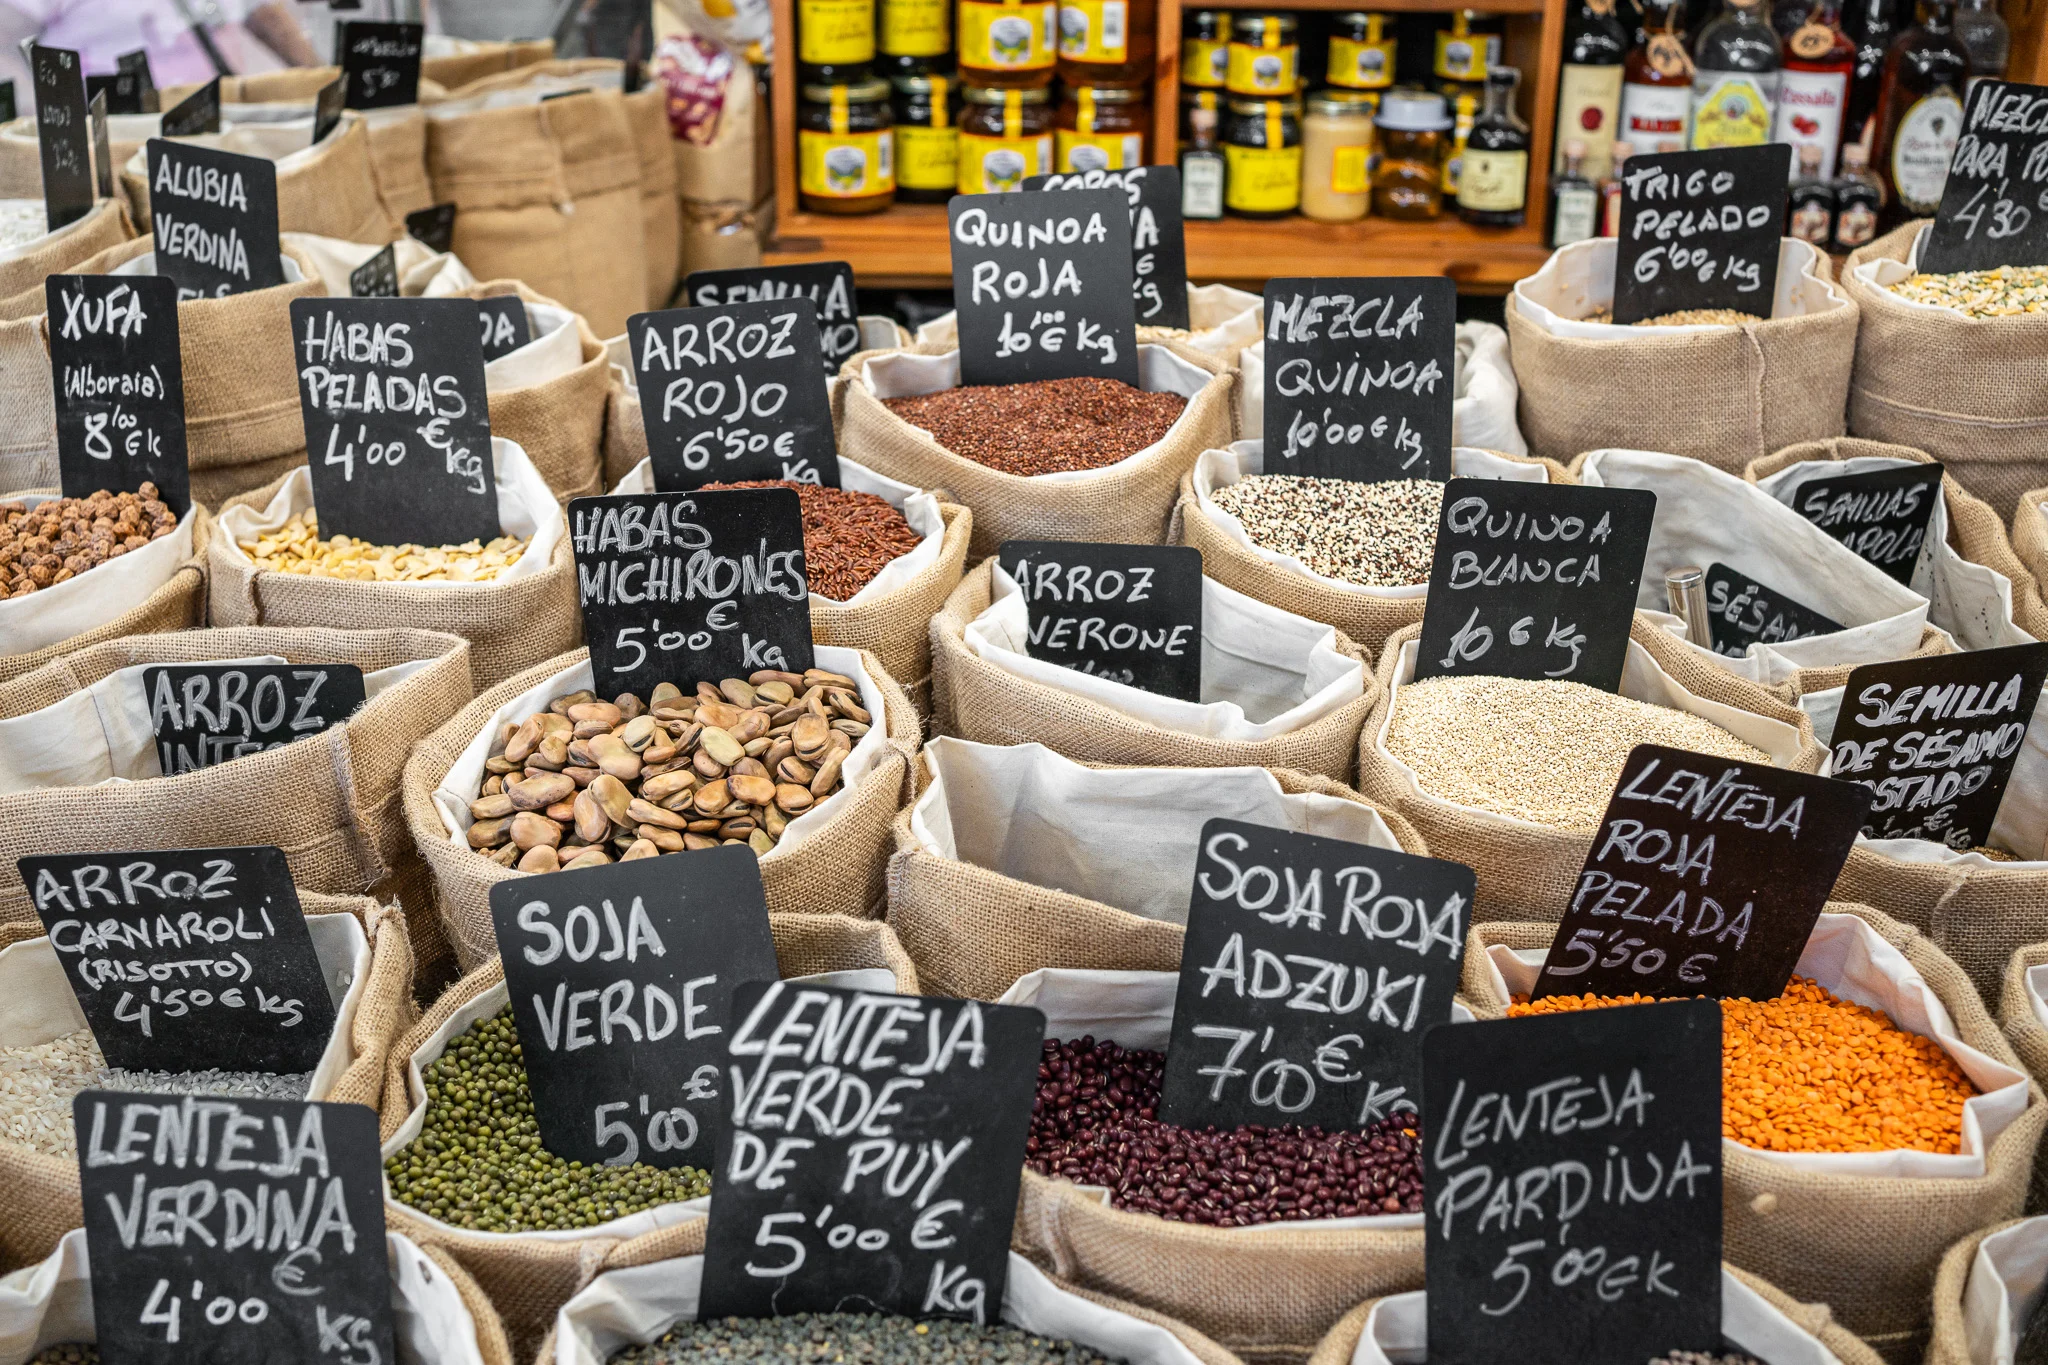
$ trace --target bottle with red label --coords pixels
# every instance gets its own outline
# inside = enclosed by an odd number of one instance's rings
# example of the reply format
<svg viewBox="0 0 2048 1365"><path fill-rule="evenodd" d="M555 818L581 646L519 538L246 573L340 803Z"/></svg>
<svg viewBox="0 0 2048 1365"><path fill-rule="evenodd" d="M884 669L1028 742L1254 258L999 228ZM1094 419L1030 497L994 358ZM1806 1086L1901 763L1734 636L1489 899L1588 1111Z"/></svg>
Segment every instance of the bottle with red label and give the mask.
<svg viewBox="0 0 2048 1365"><path fill-rule="evenodd" d="M1932 216L1938 208L1954 148L1961 134L1968 58L1954 29L1954 0L1929 0L1922 21L1896 38L1888 55L1877 113L1873 166L1885 182L1888 198L1880 228L1889 229L1911 218Z"/></svg>
<svg viewBox="0 0 2048 1365"><path fill-rule="evenodd" d="M1643 22L1625 61L1618 137L1645 151L1664 141L1685 142L1688 133L1694 69L1684 26L1686 7L1684 0L1647 0L1642 11Z"/></svg>
<svg viewBox="0 0 2048 1365"><path fill-rule="evenodd" d="M1817 0L1800 15L1794 9L1779 22L1784 52L1773 140L1794 146L1793 173L1797 176L1802 148L1819 149L1819 179L1832 181L1842 137L1847 100L1856 58L1856 47L1841 28L1840 0Z"/></svg>
<svg viewBox="0 0 2048 1365"><path fill-rule="evenodd" d="M1615 0L1575 0L1567 12L1564 51L1557 96L1557 131L1552 173L1563 170L1563 142L1576 137L1588 145L1584 173L1596 183L1607 175L1619 113L1626 56L1630 47L1628 32L1615 12Z"/></svg>

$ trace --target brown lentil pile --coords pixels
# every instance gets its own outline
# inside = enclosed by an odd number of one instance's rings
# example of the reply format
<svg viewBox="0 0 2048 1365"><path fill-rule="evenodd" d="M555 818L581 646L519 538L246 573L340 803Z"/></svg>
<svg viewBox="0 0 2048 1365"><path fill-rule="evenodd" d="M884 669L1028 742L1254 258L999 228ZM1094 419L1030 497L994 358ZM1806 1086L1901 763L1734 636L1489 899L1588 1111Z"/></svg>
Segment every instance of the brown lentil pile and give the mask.
<svg viewBox="0 0 2048 1365"><path fill-rule="evenodd" d="M2048 311L2048 265L2003 266L1993 270L1944 274L1916 274L1887 286L1892 292L1912 301L1951 308L1972 318L1990 318Z"/></svg>
<svg viewBox="0 0 2048 1365"><path fill-rule="evenodd" d="M845 602L869 584L889 562L917 548L922 539L896 508L877 495L790 481L746 481L705 485L707 489L793 488L799 495L804 526L805 563L811 592L836 602Z"/></svg>
<svg viewBox="0 0 2048 1365"><path fill-rule="evenodd" d="M162 501L154 484L144 482L139 492L96 492L87 497L51 499L32 507L20 501L0 503L0 590L0 595L17 598L69 580L111 559L141 548L174 530L179 520Z"/></svg>
<svg viewBox="0 0 2048 1365"><path fill-rule="evenodd" d="M850 1313L800 1313L779 1317L747 1319L730 1317L709 1322L679 1323L654 1343L626 1348L610 1358L610 1365L727 1365L744 1360L800 1365L905 1365L912 1361L948 1365L1113 1365L1112 1358L1067 1340L1042 1336L1000 1323L983 1325L948 1319L919 1320L897 1315Z"/></svg>
<svg viewBox="0 0 2048 1365"><path fill-rule="evenodd" d="M1350 480L1259 474L1213 492L1212 502L1238 519L1250 540L1261 548L1293 557L1318 574L1367 587L1409 586L1428 582L1444 486L1431 480L1395 480L1367 483Z"/></svg>
<svg viewBox="0 0 2048 1365"><path fill-rule="evenodd" d="M1021 476L1090 470L1115 464L1161 440L1186 408L1187 400L1173 393L1148 392L1108 378L1078 377L1007 385L960 387L927 395L887 399L883 403L904 420L929 432L942 448L998 471Z"/></svg>
<svg viewBox="0 0 2048 1365"><path fill-rule="evenodd" d="M1399 1111L1362 1130L1329 1132L1313 1127L1181 1128L1155 1119L1165 1054L1130 1048L1086 1037L1044 1042L1025 1165L1042 1175L1108 1188L1113 1206L1177 1221L1223 1226L1421 1211L1424 1191L1418 1114Z"/></svg>
<svg viewBox="0 0 2048 1365"><path fill-rule="evenodd" d="M522 556L531 538L505 535L486 543L474 540L460 544L429 547L412 544L385 546L345 536L321 539L314 512L295 513L282 527L236 543L260 570L306 576L377 582L487 582L495 579Z"/></svg>
<svg viewBox="0 0 2048 1365"><path fill-rule="evenodd" d="M1710 325L1728 325L1737 326L1768 320L1759 315L1733 309L1691 309L1676 311L1640 320L1628 325L1641 327L1658 326ZM1588 315L1583 321L1598 323L1612 323L1612 308L1600 308Z"/></svg>
<svg viewBox="0 0 2048 1365"><path fill-rule="evenodd" d="M99 1365L99 1353L95 1344L87 1343L74 1343L50 1346L29 1361L27 1365Z"/></svg>

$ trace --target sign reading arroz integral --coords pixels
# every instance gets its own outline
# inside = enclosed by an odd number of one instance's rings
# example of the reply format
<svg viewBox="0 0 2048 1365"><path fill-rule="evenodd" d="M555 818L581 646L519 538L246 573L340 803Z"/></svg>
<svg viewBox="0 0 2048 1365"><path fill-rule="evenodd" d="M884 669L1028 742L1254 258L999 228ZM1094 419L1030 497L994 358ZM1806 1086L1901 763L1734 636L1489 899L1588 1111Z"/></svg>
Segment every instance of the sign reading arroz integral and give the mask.
<svg viewBox="0 0 2048 1365"><path fill-rule="evenodd" d="M847 262L822 262L805 264L692 271L684 278L685 297L691 307L713 307L735 303L768 302L801 297L811 299L815 305L826 376L836 375L843 364L861 349L853 268Z"/></svg>
<svg viewBox="0 0 2048 1365"><path fill-rule="evenodd" d="M682 492L713 482L784 480L839 487L838 459L825 378L817 362L820 345L816 306L806 297L635 314L628 319L629 342L656 488Z"/></svg>
<svg viewBox="0 0 2048 1365"><path fill-rule="evenodd" d="M1633 748L1599 826L1532 996L1580 994L1776 998L1788 982L1868 810L1869 795L1853 783L1648 744Z"/></svg>
<svg viewBox="0 0 2048 1365"><path fill-rule="evenodd" d="M997 560L1016 583L1026 604L1029 656L1183 701L1201 701L1203 561L1195 548L1016 540L1001 544Z"/></svg>
<svg viewBox="0 0 2048 1365"><path fill-rule="evenodd" d="M1972 80L1969 101L1933 224L1919 244L1918 269L1931 274L2048 264L2048 87L1987 79Z"/></svg>
<svg viewBox="0 0 2048 1365"><path fill-rule="evenodd" d="M1715 653L1740 657L1754 643L1775 643L1842 631L1847 627L1731 567L1717 562L1708 565L1703 578L1709 613L1709 633Z"/></svg>
<svg viewBox="0 0 2048 1365"><path fill-rule="evenodd" d="M1609 1365L1652 1360L1674 1350L1721 1350L1721 1010L1715 1001L1691 1000L1435 1027L1423 1041L1428 1343L1430 1360L1458 1365L1510 1359L1530 1365Z"/></svg>
<svg viewBox="0 0 2048 1365"><path fill-rule="evenodd" d="M1727 309L1767 318L1773 309L1791 152L1787 143L1631 156L1622 172L1622 202L1613 287L1613 323L1625 325L1683 310Z"/></svg>
<svg viewBox="0 0 2048 1365"><path fill-rule="evenodd" d="M95 201L85 89L78 55L75 51L30 45L30 65L34 88L42 183L48 230L52 232L88 214Z"/></svg>
<svg viewBox="0 0 2048 1365"><path fill-rule="evenodd" d="M1449 1020L1475 883L1473 870L1456 863L1219 818L1207 821L1201 834L1159 1110L1160 1121L1183 1126L1310 1125L1332 1130L1363 1128L1394 1111L1418 1109L1422 1078L1421 1041L1432 1024Z"/></svg>
<svg viewBox="0 0 2048 1365"><path fill-rule="evenodd" d="M593 1165L708 1166L720 1115L721 1084L733 989L743 982L777 980L778 972L757 857L749 847L720 847L702 851L684 879L644 858L590 869L503 880L491 890L491 909L544 1146L556 1156Z"/></svg>
<svg viewBox="0 0 2048 1365"><path fill-rule="evenodd" d="M98 490L137 491L144 482L154 483L164 503L181 517L191 502L175 284L160 276L48 275L45 280L48 339L55 399L61 490L68 497L85 497Z"/></svg>
<svg viewBox="0 0 2048 1365"><path fill-rule="evenodd" d="M1136 325L1181 329L1190 327L1187 297L1187 279L1180 172L1175 166L1141 166L1120 170L1099 169L1030 177L1023 181L1024 191L1051 190L1059 191L1106 188L1123 191L1129 204L1133 259L1133 298Z"/></svg>
<svg viewBox="0 0 2048 1365"><path fill-rule="evenodd" d="M764 668L800 672L814 665L800 501L792 488L585 497L570 502L569 514L581 612L597 691L605 697L628 691L645 697L663 680L680 686L700 678L745 677Z"/></svg>
<svg viewBox="0 0 2048 1365"><path fill-rule="evenodd" d="M1455 366L1455 285L1445 278L1289 278L1268 280L1264 293L1267 382L1263 433L1267 472L1364 481L1407 479L1446 480L1450 477Z"/></svg>
<svg viewBox="0 0 2048 1365"><path fill-rule="evenodd" d="M954 300L957 312L961 383L966 386L1007 384L1073 377L1103 377L1138 386L1130 225L1125 194L1105 188L1053 195L991 194L954 196L948 206Z"/></svg>
<svg viewBox="0 0 2048 1365"><path fill-rule="evenodd" d="M251 753L277 748L345 721L366 701L362 669L348 664L305 665L243 663L150 666L142 674L162 775L171 776L220 764Z"/></svg>
<svg viewBox="0 0 2048 1365"><path fill-rule="evenodd" d="M1801 481L1792 492L1789 504L1804 517L1903 585L1911 582L1941 489L1944 468L1939 462L1850 474L1825 474Z"/></svg>
<svg viewBox="0 0 2048 1365"><path fill-rule="evenodd" d="M220 297L285 284L280 253L275 164L265 158L242 155L192 143L153 138L146 143L156 273L177 282L180 299Z"/></svg>
<svg viewBox="0 0 2048 1365"><path fill-rule="evenodd" d="M368 109L417 104L423 45L424 26L416 23L355 21L337 22L336 59L340 64L345 85L345 108Z"/></svg>
<svg viewBox="0 0 2048 1365"><path fill-rule="evenodd" d="M706 1239L699 1320L840 1311L873 1312L997 1322L1046 1019L1037 1009L960 1000L879 994L777 981L738 987L728 1045L731 1114L719 1137L714 1199Z"/></svg>
<svg viewBox="0 0 2048 1365"><path fill-rule="evenodd" d="M74 1111L98 1347L104 1365L157 1365L172 1360L240 1365L327 1361L342 1365L385 1365L396 1360L376 1113L364 1105L134 1094L89 1089L74 1099Z"/></svg>
<svg viewBox="0 0 2048 1365"><path fill-rule="evenodd" d="M210 1069L298 1074L317 1068L337 1015L282 850L267 846L23 857L18 871L108 1065L126 1070L176 1072Z"/></svg>

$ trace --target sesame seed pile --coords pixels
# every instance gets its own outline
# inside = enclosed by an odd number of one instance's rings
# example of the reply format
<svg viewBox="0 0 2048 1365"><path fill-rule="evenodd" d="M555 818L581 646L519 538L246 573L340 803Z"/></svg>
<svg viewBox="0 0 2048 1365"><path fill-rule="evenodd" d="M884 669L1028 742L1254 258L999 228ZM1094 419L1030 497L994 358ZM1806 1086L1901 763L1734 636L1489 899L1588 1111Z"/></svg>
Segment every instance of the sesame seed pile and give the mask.
<svg viewBox="0 0 2048 1365"><path fill-rule="evenodd" d="M1974 319L2048 312L2048 266L2030 266L2002 266L1997 269L1946 274L1916 274L1887 286L1893 293L1915 302L1948 307Z"/></svg>
<svg viewBox="0 0 2048 1365"><path fill-rule="evenodd" d="M1162 440L1186 407L1187 399L1172 393L1145 391L1108 378L1080 377L1006 385L960 387L926 395L886 399L883 404L908 423L927 430L944 449L998 471L1021 476L1092 470L1117 463Z"/></svg>
<svg viewBox="0 0 2048 1365"><path fill-rule="evenodd" d="M1395 480L1375 482L1264 474L1250 476L1212 493L1212 502L1238 519L1254 546L1297 559L1317 574L1366 587L1394 587L1428 582L1444 485L1430 480Z"/></svg>

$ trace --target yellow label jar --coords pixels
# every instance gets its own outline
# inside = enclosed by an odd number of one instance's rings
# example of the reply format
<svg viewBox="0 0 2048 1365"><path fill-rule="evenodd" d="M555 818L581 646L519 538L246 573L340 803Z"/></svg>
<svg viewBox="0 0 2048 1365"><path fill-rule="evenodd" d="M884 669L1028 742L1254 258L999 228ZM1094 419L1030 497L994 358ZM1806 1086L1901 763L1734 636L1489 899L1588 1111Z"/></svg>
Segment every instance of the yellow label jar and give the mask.
<svg viewBox="0 0 2048 1365"><path fill-rule="evenodd" d="M945 56L952 47L951 0L880 0L878 48L886 57L917 59Z"/></svg>
<svg viewBox="0 0 2048 1365"><path fill-rule="evenodd" d="M872 0L798 0L798 61L814 75L843 72L871 62L875 55L875 12Z"/></svg>
<svg viewBox="0 0 2048 1365"><path fill-rule="evenodd" d="M1292 15L1265 14L1238 14L1233 21L1225 84L1231 95L1264 98L1293 96L1299 88L1296 21Z"/></svg>
<svg viewBox="0 0 2048 1365"><path fill-rule="evenodd" d="M1053 114L1048 90L968 86L963 93L965 105L960 119L958 157L958 191L963 194L1013 192L1021 190L1024 178L1053 172Z"/></svg>
<svg viewBox="0 0 2048 1365"><path fill-rule="evenodd" d="M895 190L893 146L887 84L877 78L851 85L803 86L798 114L800 201L806 211L844 215L881 211L893 201Z"/></svg>
<svg viewBox="0 0 2048 1365"><path fill-rule="evenodd" d="M1214 10L1187 11L1183 21L1182 44L1181 86L1197 89L1223 89L1226 83L1228 67L1228 17L1225 12Z"/></svg>
<svg viewBox="0 0 2048 1365"><path fill-rule="evenodd" d="M1230 213L1253 218L1275 218L1295 213L1301 205L1302 152L1299 100L1231 99L1223 131L1223 149L1226 165L1225 206Z"/></svg>
<svg viewBox="0 0 2048 1365"><path fill-rule="evenodd" d="M1056 4L1051 0L1005 0L1001 3L988 3L983 0L961 0L958 10L958 74L964 85L1039 87L1049 82L1056 59Z"/></svg>
<svg viewBox="0 0 2048 1365"><path fill-rule="evenodd" d="M1453 14L1450 28L1437 32L1433 69L1434 76L1443 81L1483 82L1486 72L1501 62L1501 19L1473 10L1459 10Z"/></svg>
<svg viewBox="0 0 2048 1365"><path fill-rule="evenodd" d="M1375 90L1389 87L1394 81L1397 46L1388 15L1353 11L1333 16L1329 42L1326 76L1329 85L1358 90Z"/></svg>
<svg viewBox="0 0 2048 1365"><path fill-rule="evenodd" d="M956 82L942 76L899 76L892 79L897 199L907 202L945 203L956 191L958 182L958 138L959 88Z"/></svg>
<svg viewBox="0 0 2048 1365"><path fill-rule="evenodd" d="M1370 192L1369 167L1377 96L1368 92L1325 90L1310 95L1302 125L1302 177L1301 210L1304 216L1322 222L1356 221L1366 215Z"/></svg>
<svg viewBox="0 0 2048 1365"><path fill-rule="evenodd" d="M1143 89L1080 87L1066 87L1055 118L1056 170L1065 173L1092 170L1120 170L1145 164L1146 129L1151 117Z"/></svg>

